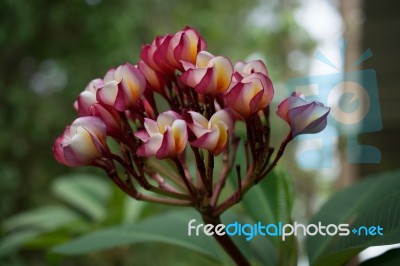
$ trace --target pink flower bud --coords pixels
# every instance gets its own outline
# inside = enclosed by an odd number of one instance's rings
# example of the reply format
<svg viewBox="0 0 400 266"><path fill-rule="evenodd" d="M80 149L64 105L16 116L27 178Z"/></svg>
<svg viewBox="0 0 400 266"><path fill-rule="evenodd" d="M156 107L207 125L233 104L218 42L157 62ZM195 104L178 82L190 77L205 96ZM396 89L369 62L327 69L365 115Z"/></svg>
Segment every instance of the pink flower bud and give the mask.
<svg viewBox="0 0 400 266"><path fill-rule="evenodd" d="M240 119L247 119L252 115L263 109L269 105L272 99L274 94L274 90L273 85L269 77L261 73L253 73L241 78L240 76L236 76L237 80L233 81L230 88L225 95L225 99L228 105L232 110L235 116Z"/></svg>
<svg viewBox="0 0 400 266"><path fill-rule="evenodd" d="M54 156L59 163L72 167L81 166L90 164L95 160L103 157L103 153L107 150L106 143L106 126L102 120L97 117L85 116L77 119L69 126L67 127L62 135L56 139L53 148L53 152Z"/></svg>
<svg viewBox="0 0 400 266"><path fill-rule="evenodd" d="M158 116L157 121L145 118L144 121L145 130L139 131L134 134L144 142L137 150L137 155L146 157L155 155L157 159L160 159L177 156L183 152L186 146L187 140L187 129L186 122L181 119L180 115L173 111L166 111Z"/></svg>
<svg viewBox="0 0 400 266"><path fill-rule="evenodd" d="M322 104L317 102L313 102L309 103L303 98L301 94L294 93L289 97L281 102L276 113L279 116L288 123L291 128L293 138L294 137L300 134L308 134L317 133L321 131L326 127L327 123L327 117L330 111L330 108L326 107Z"/></svg>
<svg viewBox="0 0 400 266"><path fill-rule="evenodd" d="M124 111L134 107L136 101L140 98L143 93L145 89L146 84L146 80L143 74L134 66L128 63L120 66L114 71L109 71L104 79L104 85L99 88L96 93L96 98L98 102L112 106L119 111Z"/></svg>
<svg viewBox="0 0 400 266"><path fill-rule="evenodd" d="M150 89L164 95L166 94L165 91L166 82L164 77L160 72L156 71L151 68L143 61L139 61L138 65L138 69L143 73L146 79Z"/></svg>
<svg viewBox="0 0 400 266"><path fill-rule="evenodd" d="M187 62L183 62L183 66L186 70L180 78L180 81L184 84L195 89L199 94L203 94L216 95L225 92L228 88L231 82L233 71L233 67L230 61L226 57L218 56L214 56L206 51L202 51L197 55L196 65Z"/></svg>
<svg viewBox="0 0 400 266"><path fill-rule="evenodd" d="M228 143L228 138L231 133L233 129L233 123L232 118L230 114L227 110L219 110L210 118L209 122L204 116L196 112L190 111L188 113L190 117L187 121L188 126L193 133L195 138L192 142L191 140L191 145L195 147L206 149L216 155L220 154L226 147Z"/></svg>
<svg viewBox="0 0 400 266"><path fill-rule="evenodd" d="M141 59L152 69L167 75L174 75L175 70L183 71L183 69L181 61L186 61L191 63L195 63L197 54L206 49L206 44L197 31L189 27L186 27L173 35L160 36L155 39L151 45L145 45L142 50L141 55Z"/></svg>

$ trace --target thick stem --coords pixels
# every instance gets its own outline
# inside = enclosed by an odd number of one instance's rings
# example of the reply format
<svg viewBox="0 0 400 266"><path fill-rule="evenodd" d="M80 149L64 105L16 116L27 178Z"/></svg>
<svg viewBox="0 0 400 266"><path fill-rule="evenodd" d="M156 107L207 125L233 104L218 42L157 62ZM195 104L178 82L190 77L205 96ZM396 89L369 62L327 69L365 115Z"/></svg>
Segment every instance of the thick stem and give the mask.
<svg viewBox="0 0 400 266"><path fill-rule="evenodd" d="M250 266L250 264L239 249L232 240L227 234L221 235L213 234L214 238L230 257L235 263L236 265L243 266ZM212 217L208 215L204 214L202 214L203 221L207 224L211 224L215 226L222 223L219 216L216 217Z"/></svg>

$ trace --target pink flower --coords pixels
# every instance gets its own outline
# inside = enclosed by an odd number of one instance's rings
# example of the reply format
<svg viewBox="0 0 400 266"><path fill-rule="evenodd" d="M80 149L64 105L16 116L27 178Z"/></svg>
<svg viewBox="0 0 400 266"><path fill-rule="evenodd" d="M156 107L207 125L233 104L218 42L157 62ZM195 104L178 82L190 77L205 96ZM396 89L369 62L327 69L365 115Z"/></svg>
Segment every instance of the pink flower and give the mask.
<svg viewBox="0 0 400 266"><path fill-rule="evenodd" d="M261 73L252 73L242 78L240 75L236 75L235 79L232 83L230 88L225 95L225 99L228 105L232 110L237 118L242 119L247 119L252 115L263 109L269 105L273 97L274 93L273 85L269 77Z"/></svg>
<svg viewBox="0 0 400 266"><path fill-rule="evenodd" d="M143 74L134 66L128 63L120 66L115 70L111 69L104 78L104 85L98 88L96 92L96 99L98 102L112 106L119 111L125 111L134 107L137 100L140 98L144 91L146 86L146 80Z"/></svg>
<svg viewBox="0 0 400 266"><path fill-rule="evenodd" d="M269 77L269 74L267 69L263 61L259 60L255 60L247 63L246 63L243 61L238 61L235 65L234 67L235 71L242 75L243 77L249 75L253 73L261 73Z"/></svg>
<svg viewBox="0 0 400 266"><path fill-rule="evenodd" d="M206 149L216 155L220 154L224 150L228 144L228 136L232 133L233 127L233 122L230 113L226 110L217 111L208 121L204 116L196 112L190 111L188 112L189 116L187 120L188 126L196 138L192 141L191 140L191 145L195 147Z"/></svg>
<svg viewBox="0 0 400 266"><path fill-rule="evenodd" d="M107 150L106 143L106 126L100 118L88 116L77 118L70 126L67 127L62 135L56 139L53 148L53 153L57 161L64 165L73 167L91 164L95 160L101 158Z"/></svg>
<svg viewBox="0 0 400 266"><path fill-rule="evenodd" d="M155 39L151 45L145 45L142 50L141 55L141 59L150 67L154 70L169 75L174 75L175 70L183 71L183 69L181 61L186 61L191 63L195 63L197 54L206 49L206 43L196 30L186 26L184 29L172 35L160 36Z"/></svg>
<svg viewBox="0 0 400 266"><path fill-rule="evenodd" d="M144 121L145 130L136 132L135 135L144 142L137 150L137 155L142 156L155 156L159 159L176 156L182 153L186 147L187 139L187 129L186 122L181 119L180 115L173 111L166 111L158 116L157 121L145 118Z"/></svg>
<svg viewBox="0 0 400 266"><path fill-rule="evenodd" d="M214 56L206 51L202 51L197 55L196 65L187 62L183 62L183 66L186 70L180 78L180 81L184 84L195 89L199 94L208 94L214 96L218 94L223 93L227 90L231 82L233 71L233 67L230 61L226 57L218 56Z"/></svg>
<svg viewBox="0 0 400 266"><path fill-rule="evenodd" d="M308 134L317 133L321 131L326 127L327 123L327 117L331 108L326 107L322 104L317 102L313 102L309 103L303 98L301 94L297 93L293 93L290 97L281 102L276 113L279 116L288 123L291 128L293 138L294 137L300 134Z"/></svg>

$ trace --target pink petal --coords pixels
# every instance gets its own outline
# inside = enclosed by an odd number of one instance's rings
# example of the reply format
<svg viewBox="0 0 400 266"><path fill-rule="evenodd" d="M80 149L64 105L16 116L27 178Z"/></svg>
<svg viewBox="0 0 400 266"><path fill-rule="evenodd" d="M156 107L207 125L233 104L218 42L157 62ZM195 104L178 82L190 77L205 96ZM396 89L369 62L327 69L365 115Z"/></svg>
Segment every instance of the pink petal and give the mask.
<svg viewBox="0 0 400 266"><path fill-rule="evenodd" d="M88 131L94 134L97 138L103 142L105 142L106 136L106 126L102 120L100 118L92 116L85 116L87 117L82 117L78 118L71 124L69 132L71 136L72 136L78 133L78 128L82 127L83 128Z"/></svg>
<svg viewBox="0 0 400 266"><path fill-rule="evenodd" d="M160 133L158 125L156 121L152 120L153 119L144 118L144 126L147 132L150 136L152 136L156 134Z"/></svg>
<svg viewBox="0 0 400 266"><path fill-rule="evenodd" d="M168 128L167 126L163 135L162 143L159 149L156 154L156 158L159 159L163 159L168 157L177 155L177 153L175 153L175 141L173 133L172 134L171 129L168 125Z"/></svg>
<svg viewBox="0 0 400 266"><path fill-rule="evenodd" d="M104 82L102 83L107 83L111 81L114 81L115 68L110 68L112 69L108 70L103 79ZM99 86L97 87L101 86L101 84L96 86Z"/></svg>
<svg viewBox="0 0 400 266"><path fill-rule="evenodd" d="M163 135L161 134L156 134L149 139L138 148L137 152L136 152L138 156L146 157L150 156L154 156L160 148L163 140Z"/></svg>
<svg viewBox="0 0 400 266"><path fill-rule="evenodd" d="M114 106L115 101L118 93L118 83L115 81L110 81L98 89L96 95L96 100L101 103L108 104L106 105Z"/></svg>
<svg viewBox="0 0 400 266"><path fill-rule="evenodd" d="M142 141L145 142L150 139L150 135L148 134L146 130L141 130L134 133L134 135Z"/></svg>
<svg viewBox="0 0 400 266"><path fill-rule="evenodd" d="M204 68L208 67L210 62L215 56L210 53L206 51L202 51L197 54L196 65L196 66L200 68Z"/></svg>
<svg viewBox="0 0 400 266"><path fill-rule="evenodd" d="M188 136L187 131L187 126L185 121L180 119L174 121L171 127L172 134L174 138L175 146L175 151L173 151L177 154L181 154L185 148L186 146Z"/></svg>
<svg viewBox="0 0 400 266"><path fill-rule="evenodd" d="M205 75L206 75L207 69L203 68L197 68L195 69L190 69L184 72L180 77L180 81L184 84L190 87L195 88L202 80Z"/></svg>

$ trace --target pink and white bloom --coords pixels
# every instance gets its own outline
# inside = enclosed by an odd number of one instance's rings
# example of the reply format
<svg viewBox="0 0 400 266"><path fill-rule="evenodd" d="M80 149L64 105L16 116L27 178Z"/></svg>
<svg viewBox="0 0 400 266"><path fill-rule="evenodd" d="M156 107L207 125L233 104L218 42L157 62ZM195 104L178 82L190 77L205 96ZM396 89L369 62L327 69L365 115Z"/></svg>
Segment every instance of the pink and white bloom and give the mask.
<svg viewBox="0 0 400 266"><path fill-rule="evenodd" d="M231 63L228 58L221 56L215 56L205 51L203 51L198 54L196 61L196 66L189 62L183 62L183 66L185 71L180 78L180 81L184 84L195 89L197 93L202 94L215 95L223 93L227 90L231 82L233 71L233 67Z"/></svg>
<svg viewBox="0 0 400 266"><path fill-rule="evenodd" d="M169 157L175 157L183 152L187 143L187 126L185 121L181 119L181 116L177 113L173 111L167 111L160 114L156 121L144 117L144 124L145 130L139 131L134 134L144 142L137 150L137 155L146 157L151 156L156 156L157 159L163 159Z"/></svg>
<svg viewBox="0 0 400 266"><path fill-rule="evenodd" d="M53 148L53 154L58 162L67 166L73 167L87 165L91 164L95 160L101 158L106 151L108 150L106 146L106 126L100 118L89 116L77 118L70 126L67 127L62 135L56 139Z"/></svg>
<svg viewBox="0 0 400 266"><path fill-rule="evenodd" d="M321 131L326 127L327 123L327 117L330 111L330 108L326 107L322 104L318 102L307 102L301 94L297 93L293 93L292 95L280 103L278 107L277 114L279 116L288 123L291 128L292 136L294 137L300 134L308 134L317 133Z"/></svg>
<svg viewBox="0 0 400 266"><path fill-rule="evenodd" d="M238 75L236 76L229 89L225 95L225 99L227 104L232 110L236 117L240 119L247 119L252 115L263 109L269 105L272 99L274 94L274 90L272 82L269 77L261 73L252 73L242 78Z"/></svg>
<svg viewBox="0 0 400 266"><path fill-rule="evenodd" d="M269 73L263 61L259 60L255 60L247 63L243 61L239 61L235 64L234 68L236 72L237 72L243 76L243 77L249 75L253 73L261 73L269 77Z"/></svg>
<svg viewBox="0 0 400 266"><path fill-rule="evenodd" d="M174 34L170 34L165 36L159 36L149 45L145 45L142 49L141 58L148 66L157 71L169 75L173 75L176 69L177 70L183 71L183 69L181 61L186 61L194 64L198 53L206 49L206 44L204 40L196 30L187 26L184 29Z"/></svg>
<svg viewBox="0 0 400 266"><path fill-rule="evenodd" d="M144 76L136 67L129 63L121 65L116 69L109 70L104 78L104 85L97 89L96 94L96 99L98 102L112 106L119 111L125 111L134 107L137 100L140 98L144 91L146 86L146 80Z"/></svg>
<svg viewBox="0 0 400 266"><path fill-rule="evenodd" d="M96 93L98 88L104 85L104 84L103 80L98 78L93 80L88 84L83 92L81 92L74 104L75 109L78 111L79 116L90 116L91 114L91 110L90 110L92 106L93 105L97 103L96 97Z"/></svg>
<svg viewBox="0 0 400 266"><path fill-rule="evenodd" d="M196 112L190 111L188 113L189 116L187 120L188 126L195 137L193 141L190 142L191 145L195 147L206 149L216 155L220 154L228 145L229 136L232 132L233 128L233 120L230 113L226 110L217 111L208 121L204 116Z"/></svg>

